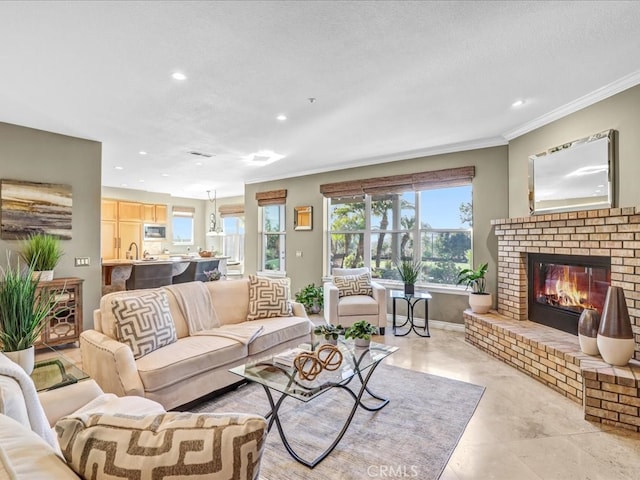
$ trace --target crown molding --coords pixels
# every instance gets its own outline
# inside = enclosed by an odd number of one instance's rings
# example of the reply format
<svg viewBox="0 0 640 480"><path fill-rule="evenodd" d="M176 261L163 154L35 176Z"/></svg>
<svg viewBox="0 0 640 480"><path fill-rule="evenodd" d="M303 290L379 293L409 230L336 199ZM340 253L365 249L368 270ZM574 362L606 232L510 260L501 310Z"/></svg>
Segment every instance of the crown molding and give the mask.
<svg viewBox="0 0 640 480"><path fill-rule="evenodd" d="M511 140L564 117L637 85L640 84L640 69L596 90L535 119L520 126L504 133L503 136L507 141Z"/></svg>
<svg viewBox="0 0 640 480"><path fill-rule="evenodd" d="M245 180L245 184L252 184L283 179L336 171L385 163L431 156L443 154L452 153L507 145L507 141L501 136L499 136L443 145L439 145L422 149L400 152L393 154L357 159L328 166L324 168L311 169L301 172L252 178L252 179Z"/></svg>

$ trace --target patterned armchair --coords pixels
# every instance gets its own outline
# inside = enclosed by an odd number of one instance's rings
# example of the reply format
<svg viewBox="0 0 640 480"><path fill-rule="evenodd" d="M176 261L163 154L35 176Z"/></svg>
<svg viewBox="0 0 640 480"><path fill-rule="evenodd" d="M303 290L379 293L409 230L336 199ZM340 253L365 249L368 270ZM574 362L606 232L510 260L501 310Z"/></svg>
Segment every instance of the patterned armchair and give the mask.
<svg viewBox="0 0 640 480"><path fill-rule="evenodd" d="M350 326L357 321L366 320L371 324L378 327L380 335L384 335L387 317L386 291L384 287L371 280L369 268L359 268L351 269L333 268L333 281L324 283L324 313L325 321L334 325Z"/></svg>

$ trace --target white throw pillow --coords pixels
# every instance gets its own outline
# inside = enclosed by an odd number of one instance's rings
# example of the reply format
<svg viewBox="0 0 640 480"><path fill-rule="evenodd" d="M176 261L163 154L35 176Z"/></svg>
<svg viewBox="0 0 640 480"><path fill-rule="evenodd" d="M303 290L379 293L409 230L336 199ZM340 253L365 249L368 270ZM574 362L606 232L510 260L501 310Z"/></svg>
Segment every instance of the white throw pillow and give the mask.
<svg viewBox="0 0 640 480"><path fill-rule="evenodd" d="M116 323L116 333L119 341L128 345L132 349L135 360L161 347L172 343L177 340L176 328L170 311L166 291L150 291L150 292L129 297L120 297L112 299L112 309Z"/></svg>

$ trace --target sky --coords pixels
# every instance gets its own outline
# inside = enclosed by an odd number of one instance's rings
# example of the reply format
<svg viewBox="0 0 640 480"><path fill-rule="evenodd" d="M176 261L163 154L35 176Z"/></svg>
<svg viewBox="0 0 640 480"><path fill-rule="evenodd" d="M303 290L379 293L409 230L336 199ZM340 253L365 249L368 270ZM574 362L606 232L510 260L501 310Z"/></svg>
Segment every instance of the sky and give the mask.
<svg viewBox="0 0 640 480"><path fill-rule="evenodd" d="M469 228L468 224L461 224L460 217L459 205L464 202L471 202L471 185L459 187L428 190L422 192L421 213L420 211L421 223L426 222L433 228Z"/></svg>

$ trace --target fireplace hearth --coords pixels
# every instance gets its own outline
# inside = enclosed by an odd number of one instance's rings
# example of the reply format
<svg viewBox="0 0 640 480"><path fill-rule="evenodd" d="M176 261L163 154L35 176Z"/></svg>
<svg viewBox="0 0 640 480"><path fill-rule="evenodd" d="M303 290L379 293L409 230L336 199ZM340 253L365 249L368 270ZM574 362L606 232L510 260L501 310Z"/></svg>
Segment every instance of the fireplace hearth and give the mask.
<svg viewBox="0 0 640 480"><path fill-rule="evenodd" d="M528 264L529 279L528 292L529 320L577 335L578 329L578 318L585 308L594 309L601 313L611 279L611 257L546 254L538 254L530 253Z"/></svg>

